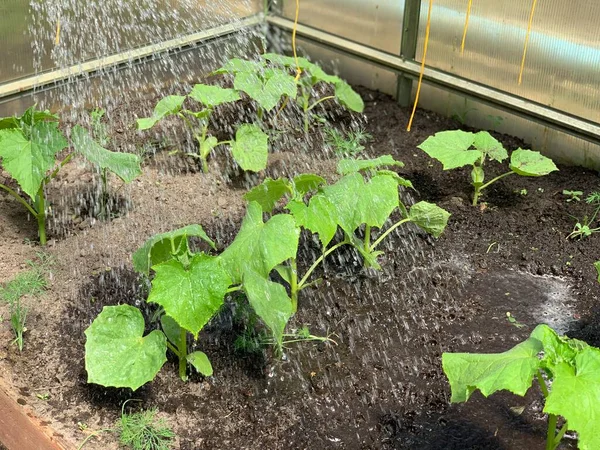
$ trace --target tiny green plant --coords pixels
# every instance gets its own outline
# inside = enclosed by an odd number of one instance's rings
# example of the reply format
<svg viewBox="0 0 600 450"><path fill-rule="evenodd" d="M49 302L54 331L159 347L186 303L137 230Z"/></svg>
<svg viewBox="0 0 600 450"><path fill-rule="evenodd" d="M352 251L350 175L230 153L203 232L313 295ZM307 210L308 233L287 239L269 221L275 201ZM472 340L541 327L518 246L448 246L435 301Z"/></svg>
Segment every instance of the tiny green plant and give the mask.
<svg viewBox="0 0 600 450"><path fill-rule="evenodd" d="M577 202L581 201L581 197L585 194L581 191L562 190L562 194L568 197L566 200L568 202L572 202L577 201Z"/></svg>
<svg viewBox="0 0 600 450"><path fill-rule="evenodd" d="M538 325L528 339L503 353L493 354L443 353L442 358L443 369L450 383L452 393L450 402L457 403L466 402L477 389L486 397L498 391L506 390L523 397L530 388L534 379L538 382L545 401L544 412L548 414L548 427L546 445L546 450L556 450L566 432L570 430L578 433L578 449L589 450L600 448L600 380L598 376L600 372L600 349L588 345L584 342L559 335L547 325ZM558 429L558 417L564 418L564 424Z"/></svg>
<svg viewBox="0 0 600 450"><path fill-rule="evenodd" d="M600 227L595 227L593 226L596 221L598 214L600 211L600 192L593 192L586 197L585 202L594 208L592 216L584 216L582 220L577 219L577 221L572 232L566 237L573 239L578 238L580 239L591 236L592 234L600 231Z"/></svg>
<svg viewBox="0 0 600 450"><path fill-rule="evenodd" d="M537 152L520 148L512 152L510 156L509 171L485 182L484 165L489 160L501 162L509 158L508 153L501 143L484 130L477 133L472 133L459 130L439 132L429 137L422 143L418 147L430 156L442 163L444 171L466 166L472 166L471 176L474 192L472 204L477 206L482 191L497 181L512 174L531 177L537 177L546 175L554 171L558 170L553 161Z"/></svg>
<svg viewBox="0 0 600 450"><path fill-rule="evenodd" d="M121 444L135 450L168 450L173 448L174 442L175 434L164 419L156 417L158 412L156 408L130 413L124 412L125 404L123 404L121 417L116 429L120 439Z"/></svg>
<svg viewBox="0 0 600 450"><path fill-rule="evenodd" d="M46 219L48 208L46 204L45 188L50 181L56 177L60 169L71 159L71 155L67 156L60 164L56 165L56 155L67 146L67 141L58 128L59 117L47 111L38 111L34 105L26 111L22 116L0 119L0 156L3 168L15 179L24 195L24 197L7 185L0 184L0 188L16 199L37 220L39 237L41 246L46 245Z"/></svg>
<svg viewBox="0 0 600 450"><path fill-rule="evenodd" d="M325 132L325 141L327 145L331 147L336 155L340 157L356 157L365 149L364 144L371 140L372 136L361 129L356 131L352 130L344 134L344 133L335 128L327 128Z"/></svg>
<svg viewBox="0 0 600 450"><path fill-rule="evenodd" d="M229 145L234 159L243 170L257 172L266 168L268 153L268 136L256 124L242 124L236 131L235 139L220 141L210 134L210 119L216 107L226 103L235 102L241 98L236 90L212 85L196 84L187 96L171 95L160 100L156 106L151 117L138 119L137 124L139 130L146 130L151 128L164 118L170 116L176 116L184 121L198 144L197 152L188 152L187 155L199 160L204 173L208 172L208 158L213 150L218 146ZM194 111L184 108L184 103L189 97L200 105L200 111Z"/></svg>

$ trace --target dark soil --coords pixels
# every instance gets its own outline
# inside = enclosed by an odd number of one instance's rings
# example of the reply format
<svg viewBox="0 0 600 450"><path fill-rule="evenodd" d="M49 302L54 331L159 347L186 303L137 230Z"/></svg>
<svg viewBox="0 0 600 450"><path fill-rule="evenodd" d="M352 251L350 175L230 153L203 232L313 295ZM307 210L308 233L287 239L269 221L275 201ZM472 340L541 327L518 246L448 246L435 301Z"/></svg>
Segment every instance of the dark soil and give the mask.
<svg viewBox="0 0 600 450"><path fill-rule="evenodd" d="M386 244L382 273L364 272L354 255L342 249L331 256L321 274L325 282L317 289L303 291L298 312L289 329L308 324L313 334L331 335L338 345L296 344L288 348L283 359L274 359L269 351L241 355L233 344L240 330L229 304L203 333L198 345L210 356L216 374L209 379L194 377L186 384L179 380L174 361L168 362L155 380L134 393L86 385L83 332L104 305L123 303L140 305L146 294L145 284L132 270L129 256L149 235L189 223L201 223L222 247L232 240L242 218L244 185L261 177L240 180L214 175L204 175L173 165L182 162L159 153L149 161L140 180L121 192L132 211L110 222L70 226L49 249L57 261L51 292L32 307L26 350L20 355L12 347L0 349L0 373L12 382L18 395L74 442L85 437L77 422L96 430L114 425L124 400L135 397L143 408L156 407L175 429L180 449L445 449L544 449L545 423L541 393L534 387L525 398L502 393L486 399L477 393L466 405L449 405L449 387L441 369L441 353L447 351L503 352L527 336L536 324L545 322L570 335L600 346L598 285L593 264L600 254L600 236L579 241L566 239L575 222L570 216L582 217L588 208L584 201L567 203L563 189L590 192L598 188L598 174L580 168L560 167L560 171L541 178L505 177L484 194L485 207L471 207L468 170L442 171L441 166L415 147L428 136L440 130L459 128L459 123L419 110L411 133L405 131L409 112L384 95L362 90L366 103L366 130L375 137L367 149L371 157L389 153L407 164L399 173L412 180L418 193L404 195L437 203L452 213L448 230L437 240L412 227L403 228ZM296 151L303 136L292 133L281 139L267 172L273 174L310 170L334 179L335 161L322 154L321 132L313 133L308 151ZM12 257L15 273L33 251L21 239L36 230L28 226L22 233L8 234L9 242L0 256ZM0 230L10 230L24 220L12 202L0 202ZM114 435L104 434L88 448L115 448ZM300 260L312 262L315 252L309 237L303 241ZM507 136L498 136L510 151L525 144ZM502 164L489 164L487 178L502 173ZM151 106L151 102L127 111L142 117ZM525 327L517 328L507 320L507 311ZM63 184L77 186L77 179L67 173ZM35 393L50 392L49 401L37 400ZM567 439L563 448L576 448L575 441ZM350 117L339 116L339 123L350 124ZM123 148L136 145L123 137ZM125 117L124 112L114 111L114 117Z"/></svg>

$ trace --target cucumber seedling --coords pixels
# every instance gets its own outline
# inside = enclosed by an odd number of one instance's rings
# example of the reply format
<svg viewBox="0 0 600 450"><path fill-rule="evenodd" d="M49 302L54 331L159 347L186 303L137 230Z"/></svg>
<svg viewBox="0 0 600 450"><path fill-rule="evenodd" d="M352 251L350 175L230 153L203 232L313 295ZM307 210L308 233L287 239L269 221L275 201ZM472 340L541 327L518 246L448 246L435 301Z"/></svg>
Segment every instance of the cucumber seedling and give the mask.
<svg viewBox="0 0 600 450"><path fill-rule="evenodd" d="M582 239L591 236L593 233L600 232L600 227L593 227L593 225L596 221L598 214L600 211L600 192L593 192L586 197L585 202L593 206L594 210L592 215L588 217L587 215L583 217L583 220L576 219L577 221L572 232L566 237L573 239L577 238Z"/></svg>
<svg viewBox="0 0 600 450"><path fill-rule="evenodd" d="M552 160L535 151L526 150L519 148L511 153L509 167L510 171L485 182L484 164L489 160L501 162L508 158L508 153L502 144L485 131L474 133L457 130L439 132L429 137L422 143L418 147L430 156L443 164L443 170L449 170L465 166L472 166L471 178L474 191L472 203L476 207L483 190L504 177L514 174L530 177L537 177L546 175L558 169Z"/></svg>

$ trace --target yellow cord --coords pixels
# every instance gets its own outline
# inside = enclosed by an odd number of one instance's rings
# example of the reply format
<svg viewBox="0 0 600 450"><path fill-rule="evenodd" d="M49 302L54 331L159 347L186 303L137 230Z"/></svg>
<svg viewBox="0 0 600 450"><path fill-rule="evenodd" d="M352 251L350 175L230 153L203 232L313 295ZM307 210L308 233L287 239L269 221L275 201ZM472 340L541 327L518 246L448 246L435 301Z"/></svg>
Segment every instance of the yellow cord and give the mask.
<svg viewBox="0 0 600 450"><path fill-rule="evenodd" d="M468 27L470 15L472 4L472 0L469 0L468 3L465 22L462 39L461 46L461 56L464 52L464 51L466 39Z"/></svg>
<svg viewBox="0 0 600 450"><path fill-rule="evenodd" d="M60 42L60 34L61 30L60 19L58 19L57 22L56 31L55 42L55 46L58 46Z"/></svg>
<svg viewBox="0 0 600 450"><path fill-rule="evenodd" d="M293 54L296 65L296 76L295 78L297 82L301 75L302 71L299 65L299 62L297 54L296 43L296 37L297 29L299 18L300 4L300 0L296 0L296 6L294 26L292 34L292 40Z"/></svg>
<svg viewBox="0 0 600 450"><path fill-rule="evenodd" d="M420 71L416 94L415 100L409 122L407 127L407 131L410 131L416 110L419 98L425 66L429 37L433 0L429 0L428 14L427 18L426 29L423 54Z"/></svg>
<svg viewBox="0 0 600 450"><path fill-rule="evenodd" d="M537 0L533 0L533 1L529 18L528 26L525 40L522 58L519 74L518 81L518 85L521 85L522 81L522 77L526 58L527 48L533 20Z"/></svg>

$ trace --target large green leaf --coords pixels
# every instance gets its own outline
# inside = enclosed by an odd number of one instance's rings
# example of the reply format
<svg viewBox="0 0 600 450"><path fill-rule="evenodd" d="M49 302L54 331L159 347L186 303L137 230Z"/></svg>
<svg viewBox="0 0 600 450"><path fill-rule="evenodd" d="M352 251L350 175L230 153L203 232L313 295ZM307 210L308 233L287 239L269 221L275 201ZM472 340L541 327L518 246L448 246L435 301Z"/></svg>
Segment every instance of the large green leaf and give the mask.
<svg viewBox="0 0 600 450"><path fill-rule="evenodd" d="M345 106L349 109L355 112L363 112L364 108L364 103L362 99L359 94L354 91L349 84L342 80L338 80L340 81L335 82L335 94L338 100Z"/></svg>
<svg viewBox="0 0 600 450"><path fill-rule="evenodd" d="M324 250L333 238L337 230L337 222L335 205L332 204L329 199L323 195L317 194L310 199L308 207L303 201L297 199L290 201L286 207L293 215L298 225L303 227L318 235Z"/></svg>
<svg viewBox="0 0 600 450"><path fill-rule="evenodd" d="M381 228L389 218L391 214L399 205L398 183L396 179L388 175L375 175L365 185L365 189L359 197L360 201L357 206L362 210L362 222L370 226Z"/></svg>
<svg viewBox="0 0 600 450"><path fill-rule="evenodd" d="M541 364L537 354L543 349L540 341L534 338L530 338L506 352L494 354L446 353L442 354L442 363L443 369L450 383L452 393L451 401L455 403L467 401L473 392L478 389L487 397L497 391L502 390L508 390L523 397L531 385L532 379Z"/></svg>
<svg viewBox="0 0 600 450"><path fill-rule="evenodd" d="M418 226L435 237L439 237L446 228L450 213L434 204L423 201L421 201L412 206L409 211L409 219Z"/></svg>
<svg viewBox="0 0 600 450"><path fill-rule="evenodd" d="M434 135L429 137L417 147L426 152L431 157L436 159L442 163L444 171L468 165L473 165L482 155L481 150L469 150L475 140L475 134L458 130L447 131L439 132Z"/></svg>
<svg viewBox="0 0 600 450"><path fill-rule="evenodd" d="M190 93L189 96L195 100L210 108L229 102L234 102L240 99L239 95L235 90L214 85L196 84Z"/></svg>
<svg viewBox="0 0 600 450"><path fill-rule="evenodd" d="M491 159L501 162L507 158L508 158L508 154L506 150L500 142L498 141L486 131L481 131L476 133L474 137L474 147L484 153Z"/></svg>
<svg viewBox="0 0 600 450"><path fill-rule="evenodd" d="M363 170L376 169L383 167L391 166L404 167L403 163L394 159L391 155L384 155L374 159L355 159L351 158L347 159L343 159L339 161L337 168L338 173L345 175L352 173L358 172Z"/></svg>
<svg viewBox="0 0 600 450"><path fill-rule="evenodd" d="M88 376L88 382L111 387L126 387L135 390L153 379L166 361L166 336L161 332L156 330L143 337L145 326L142 314L138 309L128 305L106 306L85 332L86 337L85 352L85 365Z"/></svg>
<svg viewBox="0 0 600 450"><path fill-rule="evenodd" d="M152 116L148 118L142 118L137 120L138 130L146 130L153 127L156 123L166 116L176 114L180 111L183 104L186 98L185 96L171 95L160 100L155 107Z"/></svg>
<svg viewBox="0 0 600 450"><path fill-rule="evenodd" d="M235 89L243 91L259 104L264 110L269 111L275 107L279 102L282 96L286 95L294 99L297 94L297 87L295 78L283 71L276 71L269 79L263 80L256 72L240 72L235 76L234 83Z"/></svg>
<svg viewBox="0 0 600 450"><path fill-rule="evenodd" d="M225 65L213 72L215 74L226 74L224 73L236 74L240 72L246 72L250 73L255 72L261 72L264 68L264 61L255 61L243 60L238 58L234 58L229 60Z"/></svg>
<svg viewBox="0 0 600 450"><path fill-rule="evenodd" d="M564 362L573 365L577 354L584 348L588 346L585 342L563 336L559 336L554 330L545 324L542 324L537 326L531 334L531 337L538 340L542 343L544 350L544 357L543 362L546 367L553 371L553 366Z"/></svg>
<svg viewBox="0 0 600 450"><path fill-rule="evenodd" d="M87 130L76 124L72 131L72 140L75 150L83 154L88 161L102 169L107 169L115 174L125 182L129 183L141 174L140 159L137 155L127 153L113 152L101 147L92 137Z"/></svg>
<svg viewBox="0 0 600 450"><path fill-rule="evenodd" d="M284 287L280 284L271 281L250 269L244 275L243 285L249 301L257 315L258 315L271 331L279 348L282 346L283 334L286 325L292 315L292 304Z"/></svg>
<svg viewBox="0 0 600 450"><path fill-rule="evenodd" d="M275 179L267 178L260 184L256 186L245 194L244 197L249 203L253 201L259 203L264 212L270 213L279 201L286 195L292 193L292 187L288 179L281 178Z"/></svg>
<svg viewBox="0 0 600 450"><path fill-rule="evenodd" d="M552 160L542 155L538 152L529 150L524 150L519 148L511 154L510 169L514 172L520 175L525 176L537 177L546 175L553 171L557 171L558 169Z"/></svg>
<svg viewBox="0 0 600 450"><path fill-rule="evenodd" d="M26 138L19 129L8 129L0 131L0 156L4 168L19 184L22 190L30 197L34 199L48 171L55 165L55 155L67 146L67 141L59 130L57 122L38 122L31 128L30 139Z"/></svg>
<svg viewBox="0 0 600 450"><path fill-rule="evenodd" d="M553 380L550 392L546 400L544 412L562 416L566 419L569 430L578 432L578 448L582 450L595 450L600 449L600 350L592 347L586 347L575 356L575 365L573 366L565 362L558 364L553 370Z"/></svg>
<svg viewBox="0 0 600 450"><path fill-rule="evenodd" d="M226 292L231 284L231 279L221 264L219 258L203 254L196 254L190 261L187 267L177 260L171 260L152 267L156 274L152 282L152 288L147 302L160 304L164 309L166 314L172 318L183 328L187 330L197 337L198 333L220 308L223 303Z"/></svg>
<svg viewBox="0 0 600 450"><path fill-rule="evenodd" d="M236 139L231 143L232 153L235 160L244 171L250 171L257 172L266 168L268 156L268 135L261 130L256 124L244 124L239 127L236 133Z"/></svg>
<svg viewBox="0 0 600 450"><path fill-rule="evenodd" d="M293 217L286 214L274 215L267 223L263 222L263 212L261 206L256 202L249 202L247 212L237 236L232 243L221 255L224 266L228 271L232 278L233 283L242 283L243 274L249 270L255 271L262 276L266 277L275 266L290 258L296 258L300 230L297 226Z"/></svg>
<svg viewBox="0 0 600 450"><path fill-rule="evenodd" d="M198 372L204 376L208 377L213 375L213 370L212 366L208 357L204 352L200 351L196 351L187 355L187 360L196 370Z"/></svg>
<svg viewBox="0 0 600 450"><path fill-rule="evenodd" d="M177 254L181 254L183 250L187 250L187 237L199 237L208 243L213 249L216 248L215 244L208 236L200 225L193 224L175 230L155 235L146 241L132 256L133 264L136 271L149 275L150 268L154 265L164 262L173 258L173 248Z"/></svg>
<svg viewBox="0 0 600 450"><path fill-rule="evenodd" d="M326 184L326 180L318 175L312 174L301 174L294 177L292 181L295 190L298 195L303 196L309 192L317 190L322 185Z"/></svg>

